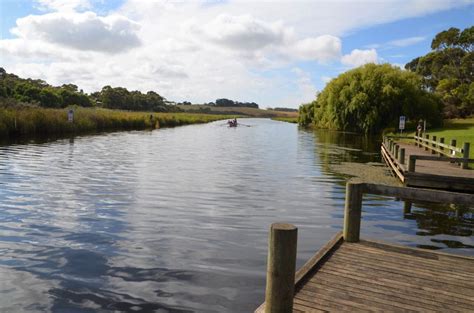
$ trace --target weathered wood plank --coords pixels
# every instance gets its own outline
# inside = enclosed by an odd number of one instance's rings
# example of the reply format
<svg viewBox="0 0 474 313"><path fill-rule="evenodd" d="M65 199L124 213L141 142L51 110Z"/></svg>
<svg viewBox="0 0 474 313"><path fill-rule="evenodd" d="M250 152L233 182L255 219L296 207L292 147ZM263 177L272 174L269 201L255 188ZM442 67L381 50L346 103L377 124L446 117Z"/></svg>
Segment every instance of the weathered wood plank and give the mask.
<svg viewBox="0 0 474 313"><path fill-rule="evenodd" d="M434 304L438 305L447 304L451 306L455 305L464 308L472 308L472 301L461 298L454 298L450 295L441 294L434 292L430 289L427 290L421 286L404 283L399 283L379 277L369 277L366 275L357 275L352 273L333 271L322 268L318 273L315 279L321 276L337 277L341 283L345 283L346 281L353 282L359 285L363 285L364 284L376 287L376 288L390 290L391 293L399 292L401 294L406 294L415 295L432 302ZM316 279L311 281L317 283Z"/></svg>
<svg viewBox="0 0 474 313"><path fill-rule="evenodd" d="M387 262L360 258L353 258L350 256L342 254L337 255L335 254L330 258L335 262L337 262L342 265L347 264L355 263L367 269L382 271L405 276L409 278L415 278L438 283L444 283L448 285L455 286L462 288L469 288L474 289L474 281L462 279L458 277L427 270L422 270L418 268L415 270L397 265L393 265Z"/></svg>
<svg viewBox="0 0 474 313"><path fill-rule="evenodd" d="M416 277L412 277L398 273L395 273L384 270L379 270L362 266L364 265L352 264L341 264L334 262L324 264L324 269L331 270L343 273L352 273L352 275L363 276L369 278L376 279L379 277L383 277L384 281L390 284L396 283L399 284L420 285L423 289L456 297L469 300L474 302L474 290L473 290L459 286L451 285L445 283L423 279ZM449 290L444 289L449 286Z"/></svg>
<svg viewBox="0 0 474 313"><path fill-rule="evenodd" d="M344 253L347 257L368 262L379 262L383 264L387 264L394 267L403 267L410 271L435 272L441 275L450 277L471 282L473 277L473 273L462 271L457 267L450 264L440 263L438 260L435 264L417 260L415 261L409 258L400 258L395 254L369 252L362 249L357 249L345 247L338 252ZM450 265L450 269L446 267Z"/></svg>
<svg viewBox="0 0 474 313"><path fill-rule="evenodd" d="M331 252L338 248L342 241L342 232L338 232L337 234L332 237L328 243L327 243L320 249L296 272L295 279L295 283L297 289L299 285L305 277L305 276L309 274L311 270Z"/></svg>
<svg viewBox="0 0 474 313"><path fill-rule="evenodd" d="M328 274L320 272L316 276L314 281L309 281L308 284L315 284L324 286L329 285L337 286L339 288L345 288L348 290L355 290L358 292L364 292L368 295L392 299L394 301L430 310L452 309L452 298L440 298L435 295L426 292L424 293L417 290L409 289L405 289L401 290L378 284L369 283L362 280L351 278L342 278L339 276L332 274ZM453 309L453 311L462 311L460 310Z"/></svg>

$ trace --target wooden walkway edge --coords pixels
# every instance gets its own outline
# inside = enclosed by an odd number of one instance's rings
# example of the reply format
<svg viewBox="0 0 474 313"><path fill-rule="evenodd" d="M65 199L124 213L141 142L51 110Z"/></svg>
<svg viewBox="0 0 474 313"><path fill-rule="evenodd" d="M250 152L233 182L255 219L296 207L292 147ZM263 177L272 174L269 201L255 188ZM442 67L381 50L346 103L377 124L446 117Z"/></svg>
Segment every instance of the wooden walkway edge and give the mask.
<svg viewBox="0 0 474 313"><path fill-rule="evenodd" d="M441 252L409 247L373 240L360 239L360 222L363 193L400 197L414 200L429 199L430 201L473 205L474 195L414 188L388 186L362 183L348 183L347 187L344 220L344 231L337 234L299 269L294 277L294 289L290 289L293 300L291 307L286 304L280 307L279 298L273 299L269 309L264 302L255 312L263 313L294 312L455 312L474 312L474 257L454 255ZM267 279L267 289L275 276L279 279L287 273L268 270ZM281 255L275 258L286 264L287 256L283 250Z"/></svg>
<svg viewBox="0 0 474 313"><path fill-rule="evenodd" d="M409 144L389 142L384 142L381 146L381 154L386 163L399 179L405 186L446 190L474 193L474 170L462 169L453 162L460 159L432 155L431 152L427 152L422 149ZM473 161L468 159L466 162Z"/></svg>

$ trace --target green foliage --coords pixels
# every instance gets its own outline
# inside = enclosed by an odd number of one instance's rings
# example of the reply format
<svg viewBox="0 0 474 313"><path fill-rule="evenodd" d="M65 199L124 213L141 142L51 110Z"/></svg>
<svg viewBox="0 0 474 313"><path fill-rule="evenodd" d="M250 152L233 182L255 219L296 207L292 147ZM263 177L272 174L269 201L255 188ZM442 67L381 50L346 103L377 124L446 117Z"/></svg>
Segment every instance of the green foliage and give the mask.
<svg viewBox="0 0 474 313"><path fill-rule="evenodd" d="M441 104L437 98L421 88L421 78L417 75L386 64L381 65L367 64L367 65L354 69L340 75L327 84L325 88L311 104L305 105L300 108L300 124L305 125L313 123L316 127L367 133L376 133L391 125L398 125L399 116L404 115L409 119L416 120L421 118L427 119L431 125L438 125L442 122L441 117Z"/></svg>
<svg viewBox="0 0 474 313"><path fill-rule="evenodd" d="M31 107L0 108L0 139L22 135L22 136L45 135L60 135L102 131L150 129L164 127L172 127L182 125L200 123L205 123L218 120L231 118L233 116L203 114L173 113L128 112L124 111L95 108L87 108L75 107L74 122L69 122L67 117L68 109L59 109Z"/></svg>
<svg viewBox="0 0 474 313"><path fill-rule="evenodd" d="M405 68L419 74L423 77L423 86L440 97L444 104L444 113L447 118L458 117L464 117L474 114L474 103L471 91L474 89L474 26L461 31L456 28L451 28L436 35L431 44L432 51L424 56L416 58L405 65Z"/></svg>

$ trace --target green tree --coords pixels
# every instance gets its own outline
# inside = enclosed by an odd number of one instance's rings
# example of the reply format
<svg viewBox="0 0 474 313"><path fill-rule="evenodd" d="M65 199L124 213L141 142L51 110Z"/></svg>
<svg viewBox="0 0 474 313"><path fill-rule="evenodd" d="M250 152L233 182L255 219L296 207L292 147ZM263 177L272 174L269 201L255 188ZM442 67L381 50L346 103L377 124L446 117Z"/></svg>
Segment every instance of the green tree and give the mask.
<svg viewBox="0 0 474 313"><path fill-rule="evenodd" d="M409 119L416 120L421 118L428 119L432 125L441 124L441 104L437 97L422 88L422 82L421 77L413 73L399 69L388 64L379 65L367 64L367 65L345 72L329 82L324 89L311 104L301 107L300 111L300 124L308 124L308 119L301 115L307 112L314 111L314 117L309 121L318 127L367 133L373 133L378 132L390 125L396 126L399 116L404 115Z"/></svg>
<svg viewBox="0 0 474 313"><path fill-rule="evenodd" d="M456 117L463 117L469 115L474 114L474 102L469 95L474 82L474 26L461 31L455 27L438 33L432 41L431 47L432 51L425 55L414 59L405 65L405 68L419 74L423 77L423 81L424 87L438 95L442 100L444 104L444 115L449 118Z"/></svg>

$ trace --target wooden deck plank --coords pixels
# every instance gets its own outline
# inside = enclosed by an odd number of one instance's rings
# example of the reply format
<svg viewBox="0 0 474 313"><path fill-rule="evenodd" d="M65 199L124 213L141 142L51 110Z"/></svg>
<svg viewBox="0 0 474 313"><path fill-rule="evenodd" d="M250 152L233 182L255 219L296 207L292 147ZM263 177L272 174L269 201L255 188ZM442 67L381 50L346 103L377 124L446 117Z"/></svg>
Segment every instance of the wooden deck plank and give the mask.
<svg viewBox="0 0 474 313"><path fill-rule="evenodd" d="M383 297L389 297L394 301L406 304L410 304L416 307L420 306L429 310L441 310L453 309L448 305L452 302L450 298L443 299L438 298L437 296L430 293L424 293L417 290L406 290L403 292L395 293L393 288L356 279L357 278L346 278L342 279L338 275L319 272L318 275L316 284L326 285L329 284L336 286L343 287L366 292L376 297L382 296ZM308 284L313 284L313 282L309 280ZM455 311L463 311L461 310L452 310Z"/></svg>
<svg viewBox="0 0 474 313"><path fill-rule="evenodd" d="M385 259L365 257L362 255L350 254L345 251L339 251L332 256L332 260L339 261L343 264L346 263L355 263L363 265L368 268L381 269L391 272L403 274L403 275L417 277L429 280L445 282L451 284L457 285L468 288L474 288L474 279L470 278L439 271L434 271L422 266L409 266L399 263L394 263L388 258Z"/></svg>
<svg viewBox="0 0 474 313"><path fill-rule="evenodd" d="M389 244L383 242L362 240L357 243L342 242L339 234L311 259L311 266L304 266L304 272L300 271L299 279L294 298L294 312L455 312L474 312L474 257L456 256L438 252Z"/></svg>
<svg viewBox="0 0 474 313"><path fill-rule="evenodd" d="M398 142L400 149L405 149L405 159L402 165L383 143L381 147L381 155L386 163L405 186L440 189L474 193L474 170L467 169L463 169L456 163L452 163L441 157L437 160L416 159L415 172L408 172L408 164L410 155L433 158L436 154L431 154L431 151L427 151L412 144Z"/></svg>
<svg viewBox="0 0 474 313"><path fill-rule="evenodd" d="M432 262L422 261L418 259L414 260L409 257L405 257L395 254L380 253L363 249L344 246L341 248L339 252L343 252L349 256L356 256L382 262L388 262L399 266L403 266L407 268L431 271L435 270L437 273L446 274L446 275L456 277L460 279L471 281L474 273L469 271L473 269L468 268L465 270L456 266L456 263L448 263L438 260ZM359 253L363 251L363 254Z"/></svg>

